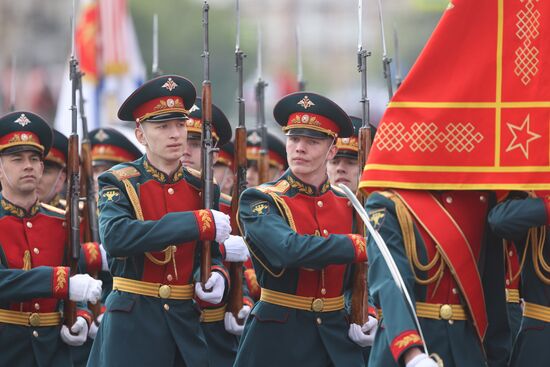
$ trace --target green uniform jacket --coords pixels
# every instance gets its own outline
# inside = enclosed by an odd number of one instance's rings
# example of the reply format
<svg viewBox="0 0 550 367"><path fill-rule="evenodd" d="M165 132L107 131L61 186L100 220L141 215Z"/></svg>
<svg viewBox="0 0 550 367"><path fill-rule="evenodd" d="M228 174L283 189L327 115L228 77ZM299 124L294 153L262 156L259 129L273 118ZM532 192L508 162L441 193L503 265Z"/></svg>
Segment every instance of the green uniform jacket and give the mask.
<svg viewBox="0 0 550 367"><path fill-rule="evenodd" d="M239 205L239 218L241 231L249 247L260 286L264 297L266 289L286 294L317 298L341 296L350 285L351 262L367 260L364 239L353 234L353 212L344 195L335 189L326 181L318 189L302 182L288 170L277 181L248 189L242 194ZM247 321L241 340L235 366L239 367L266 366L296 366L305 367L334 366L351 367L364 365L360 347L348 338L348 316L345 309L327 312L316 312L296 309L260 300L255 305Z"/></svg>
<svg viewBox="0 0 550 367"><path fill-rule="evenodd" d="M31 208L30 214L0 196L0 309L29 312L55 312L61 309L60 299L67 297L69 282L69 269L61 266L64 262L66 239L66 229L63 224L64 218L59 214L36 205ZM34 327L0 323L0 366L34 367L67 366L72 365L68 346L60 338L60 326ZM22 271L26 264L32 268Z"/></svg>
<svg viewBox="0 0 550 367"><path fill-rule="evenodd" d="M435 195L445 208L456 215L465 207L472 211L461 218L463 222L469 218L475 222L468 226L472 239L476 238L477 244L472 244L472 253L478 253L478 265L485 291L485 301L489 325L496 325L488 329L485 337L487 354L490 360L489 366L506 366L509 331L507 326L504 290L504 279L503 262L484 264L483 258L502 259L502 246L482 246L483 235L488 207L486 194L462 192L449 192ZM369 235L367 248L369 261L368 283L370 294L373 298L374 306L382 310L383 316L370 354L369 367L381 367L404 366L403 356L405 352L414 347L422 348L421 340L405 299L397 287L382 256L374 240ZM405 249L402 229L399 222L394 201L387 197L392 195L375 192L369 196L366 206L373 226L383 238L399 270L414 304L418 302L426 302L436 304L465 304L458 286L447 266L444 270L440 280L429 285L421 285L417 283ZM481 367L487 365L486 357L471 320L454 320L430 319L419 317L425 342L430 353L437 353L443 360L445 367ZM435 249L434 243L423 229L419 229L417 221L413 219L414 237L416 241L416 250L421 263L426 264L433 258ZM417 269L415 273L421 279L426 279L428 274ZM492 251L500 251L500 257L494 255ZM487 294L488 288L493 293ZM431 254L428 260L427 252Z"/></svg>
<svg viewBox="0 0 550 367"><path fill-rule="evenodd" d="M528 229L533 227L546 226L547 231L549 220L544 200L539 198L529 198L521 200L509 200L498 205L490 212L489 223L498 235L515 243L520 258L525 255L525 262L521 272L521 295L525 302L532 303L550 308L550 286L544 283L535 272L532 253L532 243L524 254ZM547 344L550 339L550 323L524 316L519 332L515 340L510 365L514 367L533 366L547 367L550 362L550 349ZM543 252L544 259L548 262L550 258L550 239L547 234ZM549 277L548 273L543 271L545 276Z"/></svg>
<svg viewBox="0 0 550 367"><path fill-rule="evenodd" d="M199 174L180 167L171 177L153 167L145 156L135 161L116 166L99 177L99 221L100 237L110 259L110 269L113 276L142 281L172 285L192 284L198 275L200 263L200 247L196 245L198 240L213 240L215 236L215 226L210 213L200 209L203 205L199 194L201 185ZM91 352L88 366L177 366L184 363L188 366L208 366L205 341L199 322L200 310L193 300L173 300L146 296L115 290L107 297L105 314ZM225 275L218 244L212 241L211 251L214 271L218 271ZM145 255L147 251L159 261L165 258L161 251L169 246L176 246L173 259L163 265L156 264ZM125 179L136 191L144 220L138 220L134 211L136 198L131 195L125 185ZM214 209L218 207L219 192L216 186Z"/></svg>

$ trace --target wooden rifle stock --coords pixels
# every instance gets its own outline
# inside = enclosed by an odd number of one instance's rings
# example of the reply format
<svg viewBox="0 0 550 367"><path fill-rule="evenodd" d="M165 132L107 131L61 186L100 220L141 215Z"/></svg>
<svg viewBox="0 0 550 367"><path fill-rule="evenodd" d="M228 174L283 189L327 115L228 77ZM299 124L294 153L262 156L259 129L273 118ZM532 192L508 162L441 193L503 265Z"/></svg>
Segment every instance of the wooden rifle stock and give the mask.
<svg viewBox="0 0 550 367"><path fill-rule="evenodd" d="M352 282L351 315L351 322L360 325L362 325L368 321L368 303L367 262L357 263L356 262ZM360 168L360 172L362 172L367 157L370 150L371 140L370 128L362 126L359 130L359 148L358 163ZM355 211L355 218L359 234L365 237L365 226L359 215ZM364 197L360 191L358 191L357 195L360 201L364 204Z"/></svg>
<svg viewBox="0 0 550 367"><path fill-rule="evenodd" d="M80 238L79 203L79 166L78 143L78 135L72 133L69 138L68 157L68 179L67 192L68 204L66 214L66 222L68 223L69 255L68 261L71 274L73 275L78 273L78 262L80 254ZM67 299L64 305L64 318L65 324L70 329L76 321L76 303Z"/></svg>
<svg viewBox="0 0 550 367"><path fill-rule="evenodd" d="M94 185L92 164L91 145L90 141L88 139L84 138L81 144L82 165L81 186L81 192L86 193L82 215L83 213L83 221L86 225L84 228L84 242L95 242L99 244L99 238L96 197ZM88 303L88 307L92 313L95 323L99 324L97 320L101 313L101 302L97 301L96 304ZM98 270L87 271L94 279L98 279ZM88 135L85 132L84 136Z"/></svg>
<svg viewBox="0 0 550 367"><path fill-rule="evenodd" d="M236 178L233 193L231 205L231 216L233 221L232 226L234 235L239 235L239 231L237 226L238 216L238 206L240 194L246 187L246 177L247 161L246 154L247 134L245 126L238 126L235 130L235 174ZM237 322L241 323L244 321L238 318L238 314L243 306L243 262L232 262L229 269L231 282L231 287L230 287L227 307L229 312L233 314Z"/></svg>

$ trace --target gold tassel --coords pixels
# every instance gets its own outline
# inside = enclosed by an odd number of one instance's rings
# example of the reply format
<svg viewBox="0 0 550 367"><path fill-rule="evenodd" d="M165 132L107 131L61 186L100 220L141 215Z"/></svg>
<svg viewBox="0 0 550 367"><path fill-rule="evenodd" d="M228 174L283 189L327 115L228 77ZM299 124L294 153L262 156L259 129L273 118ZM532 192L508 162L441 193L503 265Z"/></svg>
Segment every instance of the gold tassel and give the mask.
<svg viewBox="0 0 550 367"><path fill-rule="evenodd" d="M23 266L22 270L24 270L26 271L31 269L32 267L30 251L29 250L25 250L23 258Z"/></svg>

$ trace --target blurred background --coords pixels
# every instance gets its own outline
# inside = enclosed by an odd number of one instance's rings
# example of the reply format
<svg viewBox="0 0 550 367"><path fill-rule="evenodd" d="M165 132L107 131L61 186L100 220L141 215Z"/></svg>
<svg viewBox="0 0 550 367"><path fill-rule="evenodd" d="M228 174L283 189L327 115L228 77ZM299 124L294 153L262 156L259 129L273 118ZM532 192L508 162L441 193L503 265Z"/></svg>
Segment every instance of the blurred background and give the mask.
<svg viewBox="0 0 550 367"><path fill-rule="evenodd" d="M301 53L303 79L307 90L318 92L334 100L350 114L360 116L361 83L357 67L358 23L358 0L240 0L241 31L240 46L247 56L244 63L247 128L256 125L256 107L254 97L254 86L259 77L258 58L258 36L261 29L261 76L268 84L266 91L266 119L273 128L272 107L284 95L297 90L298 53ZM158 14L158 65L161 72L179 74L194 81L199 96L203 76L202 59L203 37L201 0L77 0L76 48L81 67L84 72L86 107L90 128L121 124L116 119L116 111L124 99L139 85L152 76L153 46L153 15ZM51 0L40 2L29 0L0 0L0 113L5 113L12 109L28 109L39 113L67 134L70 121L68 62L71 49L70 21L72 10L72 0ZM392 60L392 75L405 77L436 25L449 0L382 0L387 50ZM236 26L236 0L210 0L210 53L213 102L223 109L234 125L237 121L235 56ZM368 95L371 105L371 121L376 125L388 101L388 96L382 68L381 28L378 16L377 0L363 0L362 46L373 53L368 59ZM300 51L296 48L298 32ZM396 36L399 46L396 50Z"/></svg>

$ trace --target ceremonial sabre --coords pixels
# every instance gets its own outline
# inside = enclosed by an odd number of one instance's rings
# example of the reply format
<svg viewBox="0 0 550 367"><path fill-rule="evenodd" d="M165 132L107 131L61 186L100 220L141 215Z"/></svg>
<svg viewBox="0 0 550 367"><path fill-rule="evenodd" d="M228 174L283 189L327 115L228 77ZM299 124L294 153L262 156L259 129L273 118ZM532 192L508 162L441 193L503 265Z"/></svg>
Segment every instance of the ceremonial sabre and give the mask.
<svg viewBox="0 0 550 367"><path fill-rule="evenodd" d="M367 213L353 192L348 187L343 184L339 184L339 186L343 191L352 204L355 209L362 219L366 226L368 231L374 240L382 255L389 269L393 279L406 301L410 313L414 320L422 341L424 352L429 355L420 324L416 314L415 307L412 301L409 293L404 283L403 279L389 250L383 239L380 235L372 226Z"/></svg>

